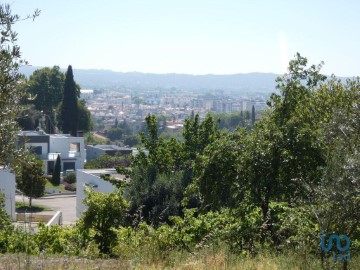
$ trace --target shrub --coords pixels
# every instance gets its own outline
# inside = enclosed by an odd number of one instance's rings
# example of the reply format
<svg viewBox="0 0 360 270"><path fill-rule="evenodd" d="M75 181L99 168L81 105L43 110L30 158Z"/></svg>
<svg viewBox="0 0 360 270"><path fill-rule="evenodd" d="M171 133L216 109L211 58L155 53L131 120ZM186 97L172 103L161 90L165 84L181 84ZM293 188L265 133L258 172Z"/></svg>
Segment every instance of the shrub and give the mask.
<svg viewBox="0 0 360 270"><path fill-rule="evenodd" d="M76 182L76 174L72 172L70 173L68 173L65 179L65 181L69 184L77 183Z"/></svg>
<svg viewBox="0 0 360 270"><path fill-rule="evenodd" d="M74 183L70 184L65 184L65 190L70 191L76 191L76 184Z"/></svg>

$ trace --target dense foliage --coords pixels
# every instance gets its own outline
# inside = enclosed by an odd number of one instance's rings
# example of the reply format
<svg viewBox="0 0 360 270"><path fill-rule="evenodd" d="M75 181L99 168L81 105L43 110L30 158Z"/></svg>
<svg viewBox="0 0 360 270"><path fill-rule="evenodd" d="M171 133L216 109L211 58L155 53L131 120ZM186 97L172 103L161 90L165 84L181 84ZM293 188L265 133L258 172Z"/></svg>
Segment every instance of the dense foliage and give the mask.
<svg viewBox="0 0 360 270"><path fill-rule="evenodd" d="M62 128L62 120L61 111L64 95L65 79L66 79L65 75L58 66L50 68L47 67L35 70L28 80L24 82L23 91L29 93L27 97L22 99L22 103L25 107L17 120L21 127L26 130L33 130L41 124L43 129L48 133L57 133L56 127ZM74 82L73 88L75 88L75 95L72 99L76 99L78 113L77 122L78 120L77 129L86 132L92 129L92 124L90 112L87 108L84 100L77 100L80 94L80 86ZM70 120L75 121L76 117ZM59 117L55 117L57 113Z"/></svg>
<svg viewBox="0 0 360 270"><path fill-rule="evenodd" d="M12 165L16 170L16 165L22 158L22 149L17 149L15 143L19 129L16 119L21 111L21 101L24 97L24 94L21 90L21 86L24 80L24 76L19 73L19 66L27 63L21 57L20 47L17 44L17 33L13 30L13 26L18 20L23 19L18 15L13 15L9 5L0 4L0 30L1 34L0 45L0 111L0 166L7 166ZM33 14L34 19L38 15L38 11Z"/></svg>

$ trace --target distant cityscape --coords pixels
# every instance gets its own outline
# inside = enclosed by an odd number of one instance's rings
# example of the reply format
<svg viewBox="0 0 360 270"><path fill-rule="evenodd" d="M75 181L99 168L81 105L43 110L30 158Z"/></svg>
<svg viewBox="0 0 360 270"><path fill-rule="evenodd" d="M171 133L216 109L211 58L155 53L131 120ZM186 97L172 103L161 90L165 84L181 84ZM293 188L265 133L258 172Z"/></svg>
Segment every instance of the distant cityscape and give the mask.
<svg viewBox="0 0 360 270"><path fill-rule="evenodd" d="M251 111L254 105L256 111L261 111L267 108L266 101L268 94L260 95L237 97L226 95L220 95L202 94L198 95L189 91L178 91L163 93L159 90L145 91L136 95L112 91L96 91L89 89L82 89L80 98L86 100L87 107L95 119L103 120L106 125L111 126L115 124L116 118L119 122L126 121L133 124L134 132L141 129L141 124L146 116L149 114L163 115L173 123L167 125L167 128L174 129L181 127L185 119L193 113L198 113L201 119L205 118L206 114L210 112L223 113L228 113L246 111Z"/></svg>

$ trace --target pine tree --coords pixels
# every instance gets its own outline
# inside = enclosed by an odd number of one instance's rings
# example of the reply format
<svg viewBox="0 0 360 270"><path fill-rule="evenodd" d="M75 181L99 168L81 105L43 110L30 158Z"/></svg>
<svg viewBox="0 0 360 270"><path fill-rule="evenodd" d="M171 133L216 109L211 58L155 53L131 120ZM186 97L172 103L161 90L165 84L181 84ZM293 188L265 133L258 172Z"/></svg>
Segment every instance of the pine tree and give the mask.
<svg viewBox="0 0 360 270"><path fill-rule="evenodd" d="M57 186L60 185L60 180L61 164L60 155L58 155L56 160L53 173L52 177L52 181L53 185Z"/></svg>
<svg viewBox="0 0 360 270"><path fill-rule="evenodd" d="M66 75L64 86L64 91L63 100L61 108L61 128L63 133L69 133L73 136L77 136L76 135L78 127L78 112L77 91L75 82L73 76L72 66L70 64L67 70Z"/></svg>

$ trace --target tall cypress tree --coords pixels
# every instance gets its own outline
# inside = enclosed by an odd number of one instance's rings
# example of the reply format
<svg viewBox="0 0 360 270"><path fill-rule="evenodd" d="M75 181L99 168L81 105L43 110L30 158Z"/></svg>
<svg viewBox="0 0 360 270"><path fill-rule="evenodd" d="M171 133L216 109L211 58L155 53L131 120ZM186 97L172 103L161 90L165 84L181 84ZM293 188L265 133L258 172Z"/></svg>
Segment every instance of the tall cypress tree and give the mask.
<svg viewBox="0 0 360 270"><path fill-rule="evenodd" d="M252 119L252 125L254 125L256 118L255 106L253 104L252 107L252 115L251 113Z"/></svg>
<svg viewBox="0 0 360 270"><path fill-rule="evenodd" d="M64 91L62 104L61 111L61 127L63 133L69 133L73 136L76 136L78 125L78 113L77 98L77 94L76 85L73 76L72 66L69 64L66 74L64 86Z"/></svg>
<svg viewBox="0 0 360 270"><path fill-rule="evenodd" d="M53 173L52 177L52 181L53 185L57 186L61 184L60 183L61 178L60 180L61 170L61 162L60 155L58 155L56 160Z"/></svg>

